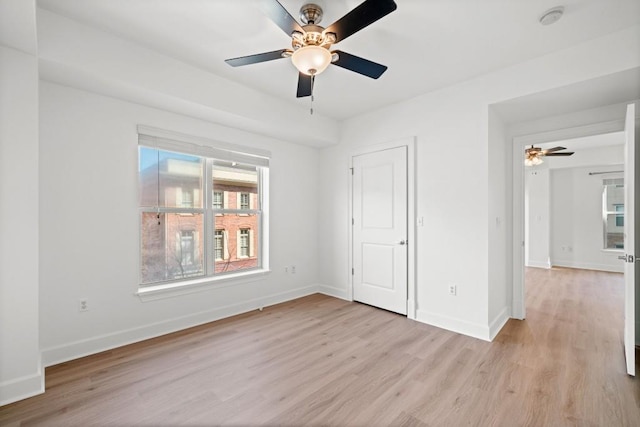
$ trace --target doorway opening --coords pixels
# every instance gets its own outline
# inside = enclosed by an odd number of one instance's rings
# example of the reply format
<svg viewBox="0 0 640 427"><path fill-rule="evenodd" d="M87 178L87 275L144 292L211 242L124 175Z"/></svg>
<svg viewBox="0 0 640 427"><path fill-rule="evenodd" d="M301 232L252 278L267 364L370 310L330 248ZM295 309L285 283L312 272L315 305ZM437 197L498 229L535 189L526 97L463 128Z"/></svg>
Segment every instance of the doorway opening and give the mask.
<svg viewBox="0 0 640 427"><path fill-rule="evenodd" d="M531 277L536 285L550 279L557 280L556 297L567 284L575 284L577 275L599 276L586 272L603 271L610 273L608 278L592 279L602 286L593 288L596 292L606 285L611 288L596 298L591 311L596 311L610 295L619 293L618 310L615 303L606 311L621 319L611 324L614 329L619 322L624 328L624 350L628 375L635 375L635 276L634 255L635 241L634 224L636 220L634 189L637 178L635 174L636 119L634 103L626 107L625 120L595 125L596 133L593 126L573 128L575 139L587 137L611 142L610 147L595 147L590 150L583 144L584 153L592 153L570 161L565 159L553 168L553 162L544 169L537 165L537 170L525 169L517 158L522 154L523 138L515 138L513 162L514 182L514 259L514 289L513 312L519 311L519 318L524 319L529 298L526 292L527 278ZM574 269L563 272L571 275L568 282L563 282L562 275L553 269L554 264ZM561 311L553 311L553 318L561 318L563 312L568 312L575 298L569 298ZM580 297L579 302L584 303L583 288L572 286L573 293ZM531 268L551 269L546 278ZM604 128L623 127L622 132L601 132ZM554 304L549 301L542 308L547 309ZM579 316L582 312L574 311L572 318ZM623 271L623 277L611 275ZM621 144L622 149L614 147ZM523 245L517 245L518 239ZM625 222L625 217L632 219Z"/></svg>
<svg viewBox="0 0 640 427"><path fill-rule="evenodd" d="M513 187L514 203L513 220L514 256L513 260L514 280L512 317L523 320L526 316L526 270L532 268L546 268L557 267L622 272L622 263L617 259L619 250L615 249L605 250L602 201L603 179L620 179L624 170L624 119L517 137L513 139ZM531 167L524 164L524 151L532 145L543 148L561 146L577 153L573 156L560 158L546 158L541 165Z"/></svg>

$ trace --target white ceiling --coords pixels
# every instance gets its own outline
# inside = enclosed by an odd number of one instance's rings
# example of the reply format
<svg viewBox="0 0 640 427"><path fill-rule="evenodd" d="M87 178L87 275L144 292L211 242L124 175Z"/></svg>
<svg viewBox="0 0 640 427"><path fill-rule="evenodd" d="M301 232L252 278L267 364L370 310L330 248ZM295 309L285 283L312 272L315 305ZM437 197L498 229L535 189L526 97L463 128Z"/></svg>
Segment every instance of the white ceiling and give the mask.
<svg viewBox="0 0 640 427"><path fill-rule="evenodd" d="M510 124L566 114L577 111L592 109L604 106L623 103L640 98L640 68L633 68L624 71L585 81L579 82L559 88L552 89L494 104L493 107L505 124Z"/></svg>
<svg viewBox="0 0 640 427"><path fill-rule="evenodd" d="M575 151L595 148L615 146L624 144L624 132L613 132L609 133L589 136L564 140L555 141L535 145L545 149L546 149L558 146L566 147L568 151Z"/></svg>
<svg viewBox="0 0 640 427"><path fill-rule="evenodd" d="M640 23L640 0L396 0L398 7L396 11L337 45L342 50L387 65L390 69L377 81L337 67L331 67L316 79L314 109L322 114L341 120L501 68L547 54ZM309 106L309 98L295 99L297 72L287 59L236 68L227 65L223 59L290 47L290 39L259 10L256 0L37 0L40 7L96 27L226 78L302 106ZM316 0L324 9L323 26L327 26L358 5L361 0ZM565 16L553 26L541 26L538 17L546 10L560 4L565 7ZM293 17L298 17L298 10L305 0L280 0Z"/></svg>

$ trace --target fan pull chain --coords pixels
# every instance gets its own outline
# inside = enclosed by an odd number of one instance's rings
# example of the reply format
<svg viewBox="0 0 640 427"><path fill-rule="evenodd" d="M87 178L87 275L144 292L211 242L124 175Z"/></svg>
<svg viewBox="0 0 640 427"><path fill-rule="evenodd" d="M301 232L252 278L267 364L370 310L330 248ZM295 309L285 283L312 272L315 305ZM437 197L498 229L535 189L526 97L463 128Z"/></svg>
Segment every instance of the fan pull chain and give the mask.
<svg viewBox="0 0 640 427"><path fill-rule="evenodd" d="M311 77L311 102L310 111L310 115L313 115L313 105L314 97L313 93L315 78L315 74L312 74Z"/></svg>

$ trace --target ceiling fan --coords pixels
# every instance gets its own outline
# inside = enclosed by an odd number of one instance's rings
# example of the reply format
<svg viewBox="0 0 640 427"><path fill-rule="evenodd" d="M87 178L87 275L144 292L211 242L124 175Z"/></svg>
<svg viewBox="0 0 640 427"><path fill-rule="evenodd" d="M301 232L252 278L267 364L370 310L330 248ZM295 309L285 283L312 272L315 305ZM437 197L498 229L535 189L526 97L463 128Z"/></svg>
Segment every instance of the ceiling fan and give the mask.
<svg viewBox="0 0 640 427"><path fill-rule="evenodd" d="M339 50L330 50L332 44L338 43L395 10L397 6L393 0L366 0L341 18L326 28L319 25L323 15L323 9L315 4L304 4L300 10L300 18L304 25L300 25L277 0L262 0L262 9L291 39L291 48L234 58L224 60L233 67L241 66L290 57L299 74L297 92L297 98L312 96L315 76L322 73L330 63L377 80L388 67Z"/></svg>
<svg viewBox="0 0 640 427"><path fill-rule="evenodd" d="M543 163L542 157L559 156L570 156L574 154L574 152L558 152L567 149L567 148L559 146L544 150L539 147L535 147L532 145L531 147L525 149L525 166L534 166Z"/></svg>

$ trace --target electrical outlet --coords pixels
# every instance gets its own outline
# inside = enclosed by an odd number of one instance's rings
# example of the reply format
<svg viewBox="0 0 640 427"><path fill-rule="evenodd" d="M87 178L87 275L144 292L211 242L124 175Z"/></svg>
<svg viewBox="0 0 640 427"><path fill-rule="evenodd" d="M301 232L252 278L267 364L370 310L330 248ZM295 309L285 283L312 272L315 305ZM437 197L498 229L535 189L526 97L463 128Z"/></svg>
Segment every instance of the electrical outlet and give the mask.
<svg viewBox="0 0 640 427"><path fill-rule="evenodd" d="M79 300L78 301L78 310L79 312L83 312L88 311L89 307L88 306L88 299L84 298Z"/></svg>
<svg viewBox="0 0 640 427"><path fill-rule="evenodd" d="M449 295L456 296L457 291L456 286L457 285L449 285L448 292L449 290Z"/></svg>
<svg viewBox="0 0 640 427"><path fill-rule="evenodd" d="M292 265L290 269L291 273L291 274L295 274L296 272L296 266L294 265Z"/></svg>

